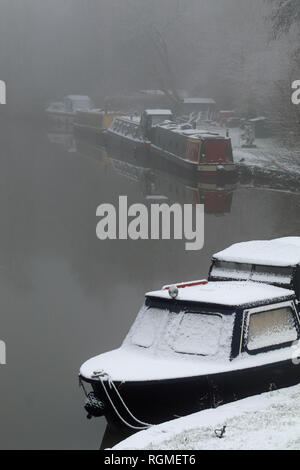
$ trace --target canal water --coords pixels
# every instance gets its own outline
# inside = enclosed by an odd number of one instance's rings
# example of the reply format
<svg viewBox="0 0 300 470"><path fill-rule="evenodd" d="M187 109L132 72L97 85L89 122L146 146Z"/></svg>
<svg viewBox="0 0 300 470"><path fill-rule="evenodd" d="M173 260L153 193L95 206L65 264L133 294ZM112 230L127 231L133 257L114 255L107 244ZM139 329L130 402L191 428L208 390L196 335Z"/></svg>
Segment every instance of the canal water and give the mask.
<svg viewBox="0 0 300 470"><path fill-rule="evenodd" d="M95 355L119 347L143 301L143 292L159 288L165 283L205 278L207 274L212 254L235 242L284 236L299 235L300 193L253 187L243 185L216 187L204 183L198 186L175 175L170 175L128 163L125 154L121 157L110 155L90 143L75 141L71 133L48 129L34 122L0 127L0 209L1 219L0 242L0 301L1 309L0 340L5 341L7 350L7 364L0 367L0 449L98 449L105 430L105 419L88 421L84 412L82 391L78 388L78 370L82 362ZM127 195L130 203L139 202L147 205L154 201L205 202L205 248L198 252L187 252L183 241L99 241L96 237L96 207L102 203L117 203L119 195Z"/></svg>

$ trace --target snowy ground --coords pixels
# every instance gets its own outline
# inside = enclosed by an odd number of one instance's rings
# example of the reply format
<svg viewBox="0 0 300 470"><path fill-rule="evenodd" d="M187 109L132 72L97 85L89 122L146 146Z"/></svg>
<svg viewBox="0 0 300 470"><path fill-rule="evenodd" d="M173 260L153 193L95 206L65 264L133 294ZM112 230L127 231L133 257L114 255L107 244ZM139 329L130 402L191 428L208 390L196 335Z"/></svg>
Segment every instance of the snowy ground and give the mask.
<svg viewBox="0 0 300 470"><path fill-rule="evenodd" d="M134 435L114 447L114 450L254 450L300 450L300 385L290 388L271 392L222 406L216 409L207 410L153 427L146 431L141 432ZM225 436L221 439L215 436L215 430L227 425Z"/></svg>
<svg viewBox="0 0 300 470"><path fill-rule="evenodd" d="M256 139L255 144L258 148L249 149L241 148L244 142L241 138L243 131L237 127L233 129L229 129L229 133L232 141L235 162L248 167L259 168L266 168L269 170L278 171L283 174L287 173L291 173L300 175L300 150L297 146L289 148L279 144L275 138ZM225 128L212 126L214 127L208 127L209 130L217 132L223 135L227 134Z"/></svg>

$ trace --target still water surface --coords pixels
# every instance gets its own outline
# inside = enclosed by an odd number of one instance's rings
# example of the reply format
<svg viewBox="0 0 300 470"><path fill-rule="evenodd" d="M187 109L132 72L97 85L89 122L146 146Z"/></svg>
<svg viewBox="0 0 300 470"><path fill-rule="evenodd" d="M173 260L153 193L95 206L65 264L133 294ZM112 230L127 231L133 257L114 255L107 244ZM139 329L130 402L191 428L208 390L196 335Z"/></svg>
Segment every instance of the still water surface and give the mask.
<svg viewBox="0 0 300 470"><path fill-rule="evenodd" d="M1 314L0 337L7 344L7 366L0 366L0 449L98 449L105 429L104 418L87 422L83 408L83 397L77 381L78 367L88 358L119 346L134 319L143 299L143 292L156 289L166 283L207 277L211 254L235 242L252 239L299 235L300 194L237 185L237 189L227 188L213 195L214 188L205 186L197 188L176 176L144 171L125 164L93 147L74 142L71 135L49 132L35 123L20 124L0 129L0 209L1 219L0 242L0 296ZM145 204L167 198L172 202L192 202L196 196L206 204L205 227L205 248L199 252L186 252L183 241L114 241L100 242L96 237L96 209L99 204L107 202L117 203L119 195L128 195L129 203L140 202Z"/></svg>

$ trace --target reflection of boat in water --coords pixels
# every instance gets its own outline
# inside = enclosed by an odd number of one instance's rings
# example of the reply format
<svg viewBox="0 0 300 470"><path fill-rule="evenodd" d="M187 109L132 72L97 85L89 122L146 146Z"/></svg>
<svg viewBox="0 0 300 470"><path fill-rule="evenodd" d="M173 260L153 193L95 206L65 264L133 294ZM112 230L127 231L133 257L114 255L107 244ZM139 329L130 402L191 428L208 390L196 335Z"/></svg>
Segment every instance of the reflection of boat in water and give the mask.
<svg viewBox="0 0 300 470"><path fill-rule="evenodd" d="M56 132L52 131L47 133L48 140L49 140L51 144L59 145L66 149L68 152L73 153L71 152L76 152L77 148L76 147L76 141L75 141L73 133L61 132L56 131Z"/></svg>
<svg viewBox="0 0 300 470"><path fill-rule="evenodd" d="M220 177L218 183L212 183L203 181L199 182L185 178L179 173L171 175L162 171L152 170L151 186L148 190L152 190L152 195L158 194L162 194L168 199L173 202L179 202L182 204L204 204L206 214L211 214L222 215L230 213L233 199L233 194L236 188L236 184L229 184Z"/></svg>
<svg viewBox="0 0 300 470"><path fill-rule="evenodd" d="M107 148L103 145L96 145L95 143L91 144L89 140L85 139L76 139L76 144L78 153L84 156L95 160L100 163L105 163L105 165L109 165L114 171L120 175L138 183L143 180L144 176L147 172L148 168L141 166L137 166L135 158L129 158L126 160L121 159L120 155L113 157L111 153L112 152L108 153Z"/></svg>
<svg viewBox="0 0 300 470"><path fill-rule="evenodd" d="M248 396L298 383L300 379L300 366L293 363L293 344L300 336L299 308L293 291L257 282L213 282L199 281L166 287L156 292L148 293L139 314L123 344L120 348L89 360L80 369L80 380L86 395L86 409L89 416L105 416L110 426L129 428L133 431L144 429L154 424ZM87 392L91 385L92 391Z"/></svg>
<svg viewBox="0 0 300 470"><path fill-rule="evenodd" d="M143 154L139 160L131 152L125 153L115 152L100 146L93 145L83 139L77 139L77 144L78 152L82 154L100 161L104 158L109 159L111 166L117 174L127 179L140 184L142 194L150 202L154 200L169 200L173 202L178 202L182 204L205 204L205 213L210 214L222 215L230 213L232 204L233 194L236 188L236 184L230 183L220 175L218 179L215 183L207 182L204 180L200 182L193 178L185 176L179 169L169 172L168 167L164 165L164 170L158 169L156 165L149 165L150 161Z"/></svg>
<svg viewBox="0 0 300 470"><path fill-rule="evenodd" d="M106 133L106 140L108 147L119 150L123 148L135 153L137 160L141 155L145 155L156 165L168 165L179 169L185 175L214 180L221 174L230 181L234 181L236 177L236 168L233 162L231 140L216 133L195 129L189 124L178 125L172 121L173 116L170 110L145 110L141 117L131 116L115 118Z"/></svg>

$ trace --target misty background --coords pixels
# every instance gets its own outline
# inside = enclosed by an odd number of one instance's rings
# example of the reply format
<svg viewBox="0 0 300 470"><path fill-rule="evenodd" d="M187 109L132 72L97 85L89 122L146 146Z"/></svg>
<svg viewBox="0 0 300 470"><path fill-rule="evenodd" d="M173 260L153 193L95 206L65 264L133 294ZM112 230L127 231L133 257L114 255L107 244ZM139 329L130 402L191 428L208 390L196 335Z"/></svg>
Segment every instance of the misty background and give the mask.
<svg viewBox="0 0 300 470"><path fill-rule="evenodd" d="M290 109L291 80L299 79L298 52L299 29L295 12L299 12L298 0L224 0L220 1L202 0L0 0L0 61L1 79L7 82L8 104L5 111L14 116L35 115L42 112L47 102L60 99L67 94L89 94L98 106L102 106L105 97L141 89L154 89L169 88L186 89L191 96L211 97L215 99L219 109L235 109L243 115L253 116L279 113L283 101L294 119L295 107ZM280 16L277 11L291 22L284 21L284 27L280 28ZM293 9L286 10L286 3L291 4Z"/></svg>

